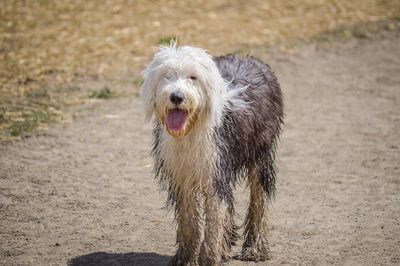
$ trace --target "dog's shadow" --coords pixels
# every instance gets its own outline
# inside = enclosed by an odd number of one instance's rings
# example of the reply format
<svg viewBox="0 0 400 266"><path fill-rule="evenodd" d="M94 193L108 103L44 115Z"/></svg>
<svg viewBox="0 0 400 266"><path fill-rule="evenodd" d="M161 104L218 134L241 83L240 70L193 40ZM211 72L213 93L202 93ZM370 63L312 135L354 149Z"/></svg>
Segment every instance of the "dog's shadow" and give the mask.
<svg viewBox="0 0 400 266"><path fill-rule="evenodd" d="M134 253L136 252L128 253L115 253L98 252L84 255L71 259L68 263L69 266L107 266L111 265L116 266L128 265L143 266L167 265L169 261L172 257L168 256L160 255L156 253L147 252L143 253Z"/></svg>

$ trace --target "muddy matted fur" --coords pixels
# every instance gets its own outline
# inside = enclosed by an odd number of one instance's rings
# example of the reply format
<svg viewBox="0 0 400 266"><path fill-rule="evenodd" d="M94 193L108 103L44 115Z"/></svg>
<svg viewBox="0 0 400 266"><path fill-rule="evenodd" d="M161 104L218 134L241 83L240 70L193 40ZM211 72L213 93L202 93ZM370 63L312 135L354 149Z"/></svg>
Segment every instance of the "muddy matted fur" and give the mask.
<svg viewBox="0 0 400 266"><path fill-rule="evenodd" d="M270 67L253 57L240 57L231 55L214 58L208 55L204 50L187 46L179 47L173 46L160 49L144 73L143 98L147 118L152 119L154 124L153 134L154 138L152 153L155 163L155 175L163 189L168 192L168 205L174 209L177 226L177 252L169 265L219 265L230 258L229 253L231 246L238 237L234 220L233 187L236 181L244 178L249 184L251 193L249 206L245 222L245 240L239 259L257 261L264 261L269 257L267 213L268 200L274 195L276 175L274 160L276 146L283 121L283 104L281 91L277 80ZM188 115L187 121L179 133L169 129L165 119L171 109L184 110ZM180 92L183 97L181 103L171 103L171 94Z"/></svg>

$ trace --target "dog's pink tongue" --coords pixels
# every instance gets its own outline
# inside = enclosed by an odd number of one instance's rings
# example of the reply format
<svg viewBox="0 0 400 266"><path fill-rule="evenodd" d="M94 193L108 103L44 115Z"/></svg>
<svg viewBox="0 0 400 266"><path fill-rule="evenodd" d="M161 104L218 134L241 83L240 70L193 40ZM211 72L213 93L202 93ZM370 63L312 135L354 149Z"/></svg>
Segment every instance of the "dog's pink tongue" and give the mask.
<svg viewBox="0 0 400 266"><path fill-rule="evenodd" d="M175 110L170 110L167 116L166 121L167 125L170 130L178 131L182 129L184 126L187 119L188 115L185 111L178 109L173 109Z"/></svg>

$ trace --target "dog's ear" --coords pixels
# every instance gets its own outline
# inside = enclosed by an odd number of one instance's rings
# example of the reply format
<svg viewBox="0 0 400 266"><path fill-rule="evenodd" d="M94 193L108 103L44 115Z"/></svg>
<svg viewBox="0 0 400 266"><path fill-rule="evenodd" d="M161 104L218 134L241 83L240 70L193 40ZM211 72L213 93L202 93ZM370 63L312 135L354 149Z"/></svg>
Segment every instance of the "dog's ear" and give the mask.
<svg viewBox="0 0 400 266"><path fill-rule="evenodd" d="M142 75L143 75L144 81L142 87L141 94L141 98L144 106L145 116L145 120L149 122L152 118L154 113L155 107L155 95L158 83L155 76L157 74L155 70L151 68L151 63L150 66L146 68Z"/></svg>
<svg viewBox="0 0 400 266"><path fill-rule="evenodd" d="M141 96L142 100L145 110L145 120L149 122L152 118L155 111L155 103L156 91L159 85L161 77L160 72L160 67L162 64L162 58L160 52L157 52L154 57L148 66L143 72L142 74L144 81L142 87Z"/></svg>
<svg viewBox="0 0 400 266"><path fill-rule="evenodd" d="M156 92L161 81L164 70L164 64L166 60L172 56L170 55L176 52L176 43L171 43L171 46L160 46L157 52L148 66L143 72L142 74L144 81L142 88L141 97L144 105L145 111L145 118L147 121L151 120L154 114L155 110L155 102Z"/></svg>

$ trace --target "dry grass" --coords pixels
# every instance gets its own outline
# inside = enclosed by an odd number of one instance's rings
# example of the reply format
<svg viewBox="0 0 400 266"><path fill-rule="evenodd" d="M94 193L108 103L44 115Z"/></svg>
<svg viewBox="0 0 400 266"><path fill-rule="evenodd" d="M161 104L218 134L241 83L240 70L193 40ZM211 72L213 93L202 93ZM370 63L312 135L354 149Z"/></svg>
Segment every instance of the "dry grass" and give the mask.
<svg viewBox="0 0 400 266"><path fill-rule="evenodd" d="M141 69L156 45L173 37L177 37L182 42L206 48L216 54L239 50L257 46L275 46L298 40L307 40L328 31L335 31L360 24L380 21L400 16L400 1L394 0L298 0L286 1L276 0L230 1L226 0L182 1L133 1L125 0L103 1L63 0L19 1L5 0L0 3L0 139L8 139L13 136L18 136L44 123L56 120L62 115L60 111L67 105L79 103L90 95L88 89L76 85L83 81L98 80L107 80L114 88L115 83L131 84L137 87L141 81L138 77ZM29 125L19 126L20 130L15 130L15 124L24 124L27 120Z"/></svg>

